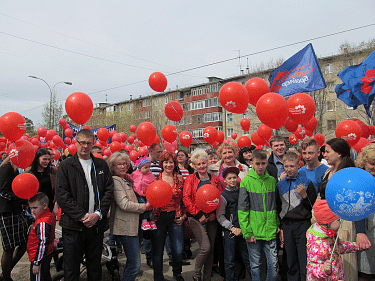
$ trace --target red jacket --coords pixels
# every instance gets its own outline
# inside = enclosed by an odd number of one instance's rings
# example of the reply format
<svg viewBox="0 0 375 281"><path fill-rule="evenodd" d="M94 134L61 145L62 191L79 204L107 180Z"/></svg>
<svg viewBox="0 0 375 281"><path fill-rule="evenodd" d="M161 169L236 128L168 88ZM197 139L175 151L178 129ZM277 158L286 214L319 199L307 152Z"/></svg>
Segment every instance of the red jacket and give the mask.
<svg viewBox="0 0 375 281"><path fill-rule="evenodd" d="M56 220L55 216L48 209L43 212L35 222L29 234L27 245L27 250L30 261L35 265L39 265L40 261L46 256L52 253L54 249L55 230Z"/></svg>
<svg viewBox="0 0 375 281"><path fill-rule="evenodd" d="M189 175L186 179L184 184L183 193L183 202L186 208L186 211L191 215L195 217L198 219L204 215L206 214L198 208L195 204L195 198L197 190L198 185L200 181L198 173L196 171L196 173ZM218 176L211 174L207 174L209 175L211 184L217 187L221 193L223 190L223 188L221 184Z"/></svg>

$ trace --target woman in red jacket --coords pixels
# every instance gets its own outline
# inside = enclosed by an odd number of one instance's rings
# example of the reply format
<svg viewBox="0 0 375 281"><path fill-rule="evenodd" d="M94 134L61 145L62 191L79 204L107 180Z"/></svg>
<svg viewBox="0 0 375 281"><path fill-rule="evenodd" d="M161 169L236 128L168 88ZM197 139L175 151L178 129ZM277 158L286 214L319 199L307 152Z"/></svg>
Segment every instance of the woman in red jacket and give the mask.
<svg viewBox="0 0 375 281"><path fill-rule="evenodd" d="M183 192L183 202L186 207L188 219L192 230L199 244L200 249L196 258L195 271L192 279L199 281L203 280L206 281L211 280L211 276L213 257L213 251L217 227L215 212L209 213L210 214L205 213L196 206L195 199L197 190L202 186L206 184L211 184L217 187L221 193L223 189L218 176L213 175L208 173L208 154L202 149L197 149L192 153L191 160L197 172L188 176L185 181ZM202 268L204 265L203 276L202 280Z"/></svg>

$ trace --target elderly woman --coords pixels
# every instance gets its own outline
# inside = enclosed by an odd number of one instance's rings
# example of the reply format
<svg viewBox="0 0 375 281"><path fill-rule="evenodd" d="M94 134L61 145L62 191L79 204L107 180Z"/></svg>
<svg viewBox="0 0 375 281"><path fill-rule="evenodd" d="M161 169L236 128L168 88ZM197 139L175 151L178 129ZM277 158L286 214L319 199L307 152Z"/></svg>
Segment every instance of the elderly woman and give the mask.
<svg viewBox="0 0 375 281"><path fill-rule="evenodd" d="M164 207L154 209L155 220L157 229L152 231L151 239L152 245L153 257L154 281L164 281L163 270L163 250L167 234L169 235L172 257L173 278L178 281L184 280L181 274L182 270L184 242L184 227L183 223L186 219L186 217L182 202L183 186L184 182L183 177L176 172L174 170L177 165L176 155L173 153L168 151L164 151L159 160L159 167L162 169L159 175L158 179L167 182L172 188L173 193L171 201Z"/></svg>
<svg viewBox="0 0 375 281"><path fill-rule="evenodd" d="M140 244L140 240L138 235L139 227L139 215L147 210L153 209L152 208L149 203L143 204L138 203L137 198L133 190L133 183L127 173L127 171L130 166L130 161L127 154L119 152L115 152L109 157L108 162L109 168L112 174L114 182L114 201L112 202L110 214L110 232L116 236L120 240L127 258L122 279L122 281L134 281L141 267Z"/></svg>
<svg viewBox="0 0 375 281"><path fill-rule="evenodd" d="M367 219L357 222L356 223L357 239L357 243L361 250L370 249L365 252L358 252L358 262L359 280L374 280L375 278L375 213L372 213ZM356 166L365 170L374 176L375 176L375 145L373 143L363 148L356 161Z"/></svg>
<svg viewBox="0 0 375 281"><path fill-rule="evenodd" d="M240 172L238 180L238 187L242 178L243 178L248 174L249 170L249 168L245 165L240 163L236 158L238 154L238 149L233 145L226 143L222 143L219 148L218 147L217 153L221 161L219 161L215 164L214 165L210 165L208 169L208 172L213 174L219 176L220 180L222 186L225 186L224 180L222 176L222 173L225 167L235 167L239 168Z"/></svg>
<svg viewBox="0 0 375 281"><path fill-rule="evenodd" d="M207 214L198 208L195 203L197 190L202 186L206 184L210 184L215 186L219 189L220 193L223 189L218 176L208 173L208 154L202 149L197 149L192 153L191 160L197 172L188 176L185 181L183 193L183 201L186 207L189 222L192 230L199 244L200 248L196 258L195 271L193 275L193 279L198 281L202 280L202 269L204 266L203 273L203 280L206 281L211 280L211 274L212 268L215 238L217 229L216 217L214 212Z"/></svg>

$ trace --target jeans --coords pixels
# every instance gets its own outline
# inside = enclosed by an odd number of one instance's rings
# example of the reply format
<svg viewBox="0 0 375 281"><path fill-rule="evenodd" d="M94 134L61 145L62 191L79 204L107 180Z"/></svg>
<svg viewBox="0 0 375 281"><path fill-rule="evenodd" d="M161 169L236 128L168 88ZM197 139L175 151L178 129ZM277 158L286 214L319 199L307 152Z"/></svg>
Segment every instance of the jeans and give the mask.
<svg viewBox="0 0 375 281"><path fill-rule="evenodd" d="M62 234L64 246L63 245L64 265L64 280L78 281L80 276L80 267L83 255L85 253L88 280L93 281L97 280L98 281L102 280L102 270L101 259L104 233L103 230L96 227L85 228L81 231L62 228Z"/></svg>
<svg viewBox="0 0 375 281"><path fill-rule="evenodd" d="M126 256L126 262L123 274L121 281L134 281L139 271L141 266L140 243L140 239L138 236L134 236L116 235L116 239L120 240L122 245L123 245L124 252Z"/></svg>
<svg viewBox="0 0 375 281"><path fill-rule="evenodd" d="M307 243L306 232L311 225L310 221L305 222L293 224L283 224L282 228L283 230L286 255L288 267L287 279L293 281L306 280L307 268L306 270L307 262L307 252L306 245Z"/></svg>
<svg viewBox="0 0 375 281"><path fill-rule="evenodd" d="M232 237L233 235L229 230L225 229L223 232L224 252L224 262L226 278L226 281L233 281L237 280L235 277L235 267L236 253L240 253L242 259L245 264L250 275L251 273L250 263L249 258L249 253L247 249L246 241L242 236Z"/></svg>
<svg viewBox="0 0 375 281"><path fill-rule="evenodd" d="M159 219L156 221L157 229L152 231L151 241L152 241L153 260L154 278L155 281L164 281L163 270L163 252L167 233L169 234L172 257L172 268L174 276L181 275L182 269L183 256L184 236L184 225L177 225L174 220L175 220L175 212L161 212Z"/></svg>
<svg viewBox="0 0 375 281"><path fill-rule="evenodd" d="M259 281L263 280L261 274L262 264L261 251L263 250L265 254L267 261L267 276L266 281L278 281L278 263L277 250L276 239L268 241L262 240L258 240L254 243L247 242L247 246L250 260L251 272L252 281Z"/></svg>

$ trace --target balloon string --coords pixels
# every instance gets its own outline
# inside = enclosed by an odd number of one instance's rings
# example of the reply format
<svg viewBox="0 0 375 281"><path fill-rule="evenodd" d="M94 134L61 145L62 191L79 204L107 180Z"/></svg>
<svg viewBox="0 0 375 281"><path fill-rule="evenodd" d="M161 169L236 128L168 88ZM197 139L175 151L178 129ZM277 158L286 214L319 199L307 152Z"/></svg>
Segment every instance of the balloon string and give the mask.
<svg viewBox="0 0 375 281"><path fill-rule="evenodd" d="M336 245L338 240L342 224L341 223L336 237L336 238L333 249L331 254L330 261L332 261L333 256Z"/></svg>

